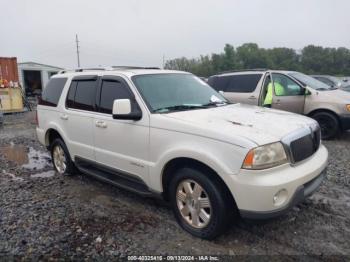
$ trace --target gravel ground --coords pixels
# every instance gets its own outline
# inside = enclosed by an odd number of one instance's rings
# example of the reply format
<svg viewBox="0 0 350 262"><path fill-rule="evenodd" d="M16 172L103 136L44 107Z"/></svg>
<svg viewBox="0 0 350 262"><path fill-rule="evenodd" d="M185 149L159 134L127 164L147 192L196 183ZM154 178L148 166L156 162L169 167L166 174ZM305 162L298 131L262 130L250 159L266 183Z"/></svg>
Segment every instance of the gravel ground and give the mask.
<svg viewBox="0 0 350 262"><path fill-rule="evenodd" d="M143 198L134 194L100 182L84 175L78 175L71 177L61 177L53 171L51 161L46 149L39 144L36 139L32 112L18 115L6 116L4 125L0 131L0 257L17 256L34 259L101 259L124 258L128 255L249 255L285 255L285 259L293 260L300 255L307 255L317 259L335 255L342 260L344 255L349 259L350 247L350 133L345 134L337 140L325 142L330 154L330 162L326 179L315 194L283 216L276 219L261 222L241 220L224 235L214 241L206 241L195 238L183 231L176 223L171 211L165 204L155 200Z"/></svg>

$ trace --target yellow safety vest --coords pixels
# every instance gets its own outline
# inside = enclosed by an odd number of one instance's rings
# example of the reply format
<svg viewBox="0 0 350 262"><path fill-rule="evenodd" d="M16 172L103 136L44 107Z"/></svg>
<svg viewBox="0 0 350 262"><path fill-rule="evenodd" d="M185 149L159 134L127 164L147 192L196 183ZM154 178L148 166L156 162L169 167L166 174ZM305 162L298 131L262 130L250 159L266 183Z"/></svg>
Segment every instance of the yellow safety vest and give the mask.
<svg viewBox="0 0 350 262"><path fill-rule="evenodd" d="M270 82L267 89L267 93L264 101L264 105L271 105L273 100L273 86L271 82ZM275 90L275 94L278 96L283 96L285 94L284 89L284 87L280 84L278 82L274 82Z"/></svg>

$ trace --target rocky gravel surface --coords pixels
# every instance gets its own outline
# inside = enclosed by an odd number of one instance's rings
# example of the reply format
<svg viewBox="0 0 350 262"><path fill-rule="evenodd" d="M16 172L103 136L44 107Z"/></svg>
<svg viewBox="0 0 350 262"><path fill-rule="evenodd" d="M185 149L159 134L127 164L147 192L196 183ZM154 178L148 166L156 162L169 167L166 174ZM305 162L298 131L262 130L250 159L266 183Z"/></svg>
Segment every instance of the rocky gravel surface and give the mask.
<svg viewBox="0 0 350 262"><path fill-rule="evenodd" d="M37 142L35 135L34 115L30 113L6 116L4 124L0 131L0 258L29 258L33 260L62 259L88 260L93 259L101 260L125 258L129 255L271 255L284 255L285 260L295 260L300 255L308 255L310 259L326 259L330 257L337 260L350 259L350 133L345 134L337 140L324 142L330 153L330 161L326 179L315 194L283 216L276 219L261 222L241 220L224 235L214 241L206 241L194 238L185 232L177 225L170 209L166 204L152 199L146 199L134 194L103 183L81 174L69 177L61 177L53 171L49 155L44 147Z"/></svg>

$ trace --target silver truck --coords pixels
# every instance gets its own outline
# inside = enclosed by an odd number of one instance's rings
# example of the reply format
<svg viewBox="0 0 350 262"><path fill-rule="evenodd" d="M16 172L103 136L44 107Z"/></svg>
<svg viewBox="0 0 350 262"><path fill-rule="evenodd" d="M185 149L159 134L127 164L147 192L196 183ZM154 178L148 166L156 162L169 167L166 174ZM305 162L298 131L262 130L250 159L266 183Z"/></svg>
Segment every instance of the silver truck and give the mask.
<svg viewBox="0 0 350 262"><path fill-rule="evenodd" d="M238 71L219 74L209 77L208 84L223 95L229 101L235 103L245 103L260 106L264 106L264 102L267 94L268 88L272 84L273 95L272 102L269 106L273 108L292 112L306 115L313 118L318 121L321 127L323 139L330 139L335 137L342 131L350 129L350 93L343 90L331 87L309 76L299 72L291 71L263 70L257 70ZM276 92L276 85L284 92Z"/></svg>

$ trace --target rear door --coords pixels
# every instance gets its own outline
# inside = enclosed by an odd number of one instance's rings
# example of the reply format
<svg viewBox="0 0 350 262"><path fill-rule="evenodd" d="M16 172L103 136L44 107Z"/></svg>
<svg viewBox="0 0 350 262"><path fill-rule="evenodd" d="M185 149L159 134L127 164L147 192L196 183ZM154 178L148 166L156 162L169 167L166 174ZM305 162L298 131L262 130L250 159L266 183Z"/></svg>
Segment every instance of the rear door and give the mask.
<svg viewBox="0 0 350 262"><path fill-rule="evenodd" d="M95 149L96 161L101 164L105 165L123 173L137 176L147 183L148 179L148 166L147 162L149 149L149 116L136 101L134 94L130 88L128 83L124 78L117 76L103 76L99 85L98 95L99 112L95 115L93 128L94 132ZM129 120L113 119L112 112L113 101L117 99L130 99L133 105L140 108L143 112L142 119L137 121Z"/></svg>
<svg viewBox="0 0 350 262"><path fill-rule="evenodd" d="M272 108L283 110L287 111L301 114L304 112L305 98L305 89L296 82L287 76L283 74L277 73L272 73L273 87L273 97Z"/></svg>
<svg viewBox="0 0 350 262"><path fill-rule="evenodd" d="M65 109L61 113L60 118L61 126L68 138L69 147L70 153L72 157L78 156L92 161L95 159L94 154L93 129L94 121L95 101L98 78L96 75L86 76L80 76L73 78L67 95Z"/></svg>
<svg viewBox="0 0 350 262"><path fill-rule="evenodd" d="M262 80L262 75L264 74L258 73L247 73L243 74L237 74L217 77L213 82L213 87L218 91L223 94L225 98L234 103L243 103L247 104L258 105L260 92L260 83Z"/></svg>

